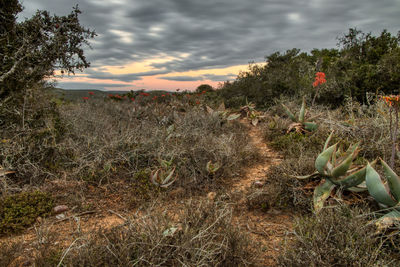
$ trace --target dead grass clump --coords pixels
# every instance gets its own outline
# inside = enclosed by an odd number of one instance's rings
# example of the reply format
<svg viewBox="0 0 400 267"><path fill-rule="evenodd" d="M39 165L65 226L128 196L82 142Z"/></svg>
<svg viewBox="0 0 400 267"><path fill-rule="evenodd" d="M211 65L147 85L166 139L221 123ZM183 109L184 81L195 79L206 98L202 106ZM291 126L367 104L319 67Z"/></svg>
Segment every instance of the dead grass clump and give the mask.
<svg viewBox="0 0 400 267"><path fill-rule="evenodd" d="M168 215L168 211L160 212L159 207L143 216L131 218L125 225L119 226L107 231L102 231L86 242L76 242L77 246L72 246L61 263L66 266L245 266L253 264L253 257L248 251L249 244L247 238L236 228L231 224L232 208L224 204L213 204L206 202L189 202L178 217L173 218Z"/></svg>
<svg viewBox="0 0 400 267"><path fill-rule="evenodd" d="M374 235L375 230L373 225L369 224L366 216L359 216L362 212L357 209L351 209L346 206L340 206L333 209L324 209L320 214L298 219L294 226L294 232L286 241L283 254L278 258L280 266L397 266L400 262L393 259L392 255L382 247L382 241L378 236Z"/></svg>
<svg viewBox="0 0 400 267"><path fill-rule="evenodd" d="M297 174L296 175L311 173L309 171L314 171L313 161L310 159L306 161L311 164L306 164L298 159L287 159L280 164L275 166L271 166L266 174L268 178L262 188L252 188L247 195L247 204L250 209L261 209L266 211L270 208L291 210L297 213L307 213L312 211L312 188L305 189L307 181L301 181L289 175Z"/></svg>

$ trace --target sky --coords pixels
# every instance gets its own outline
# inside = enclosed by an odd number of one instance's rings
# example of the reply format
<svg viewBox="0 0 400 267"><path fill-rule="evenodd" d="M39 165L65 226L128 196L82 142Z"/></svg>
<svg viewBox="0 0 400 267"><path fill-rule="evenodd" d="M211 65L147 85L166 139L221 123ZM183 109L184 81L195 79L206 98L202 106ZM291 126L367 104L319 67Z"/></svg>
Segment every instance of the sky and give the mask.
<svg viewBox="0 0 400 267"><path fill-rule="evenodd" d="M315 48L337 48L337 36L345 34L350 27L378 35L384 28L395 35L400 29L400 0L163 0L21 0L25 10L19 15L19 19L28 18L37 10L47 10L54 14L65 15L71 12L73 6L78 5L82 12L80 19L82 25L96 31L98 36L90 41L92 49L85 48L85 54L91 63L91 67L72 76L57 79L59 88L70 89L133 90L139 89L156 90L192 90L203 83L217 87L227 80L233 81L240 71L246 71L250 62L260 63L265 62L265 56L277 51L283 52L294 47L308 52Z"/></svg>

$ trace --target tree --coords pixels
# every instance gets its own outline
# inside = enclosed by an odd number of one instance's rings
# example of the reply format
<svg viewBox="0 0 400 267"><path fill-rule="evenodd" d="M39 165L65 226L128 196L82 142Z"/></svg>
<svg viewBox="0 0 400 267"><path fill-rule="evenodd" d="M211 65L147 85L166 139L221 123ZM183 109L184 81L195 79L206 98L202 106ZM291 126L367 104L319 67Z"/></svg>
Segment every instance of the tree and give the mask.
<svg viewBox="0 0 400 267"><path fill-rule="evenodd" d="M72 12L68 15L64 16L50 15L48 11L37 11L33 17L22 22L16 22L16 15L23 10L18 0L0 0L1 9L0 18L0 59L1 63L0 70L0 100L8 98L13 93L21 92L30 86L54 75L54 70L59 70L63 73L73 73L77 70L81 70L90 66L84 55L83 46L89 44L88 40L96 36L95 32L80 25L78 16L81 12L77 6L73 8Z"/></svg>
<svg viewBox="0 0 400 267"><path fill-rule="evenodd" d="M211 85L205 84L203 84L197 87L195 92L198 93L202 93L203 91L207 92L211 92L214 91L213 87Z"/></svg>

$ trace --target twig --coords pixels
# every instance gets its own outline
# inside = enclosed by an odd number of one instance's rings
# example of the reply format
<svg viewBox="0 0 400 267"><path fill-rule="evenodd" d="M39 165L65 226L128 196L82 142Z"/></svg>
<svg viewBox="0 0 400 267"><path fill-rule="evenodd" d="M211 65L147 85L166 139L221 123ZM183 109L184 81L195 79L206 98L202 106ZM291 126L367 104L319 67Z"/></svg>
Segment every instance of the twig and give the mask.
<svg viewBox="0 0 400 267"><path fill-rule="evenodd" d="M56 222L56 223L71 219L71 218L78 217L85 215L92 214L96 212L97 211L92 210L94 211L88 211L80 213L64 218L57 221Z"/></svg>
<svg viewBox="0 0 400 267"><path fill-rule="evenodd" d="M113 214L117 216L125 221L127 221L129 220L118 213L110 209L108 211Z"/></svg>

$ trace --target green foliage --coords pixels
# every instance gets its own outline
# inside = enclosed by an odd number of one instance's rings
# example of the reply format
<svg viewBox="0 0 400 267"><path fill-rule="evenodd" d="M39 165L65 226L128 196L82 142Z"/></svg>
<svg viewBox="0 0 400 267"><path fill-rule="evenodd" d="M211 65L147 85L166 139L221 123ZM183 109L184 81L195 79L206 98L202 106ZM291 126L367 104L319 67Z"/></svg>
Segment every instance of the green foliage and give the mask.
<svg viewBox="0 0 400 267"><path fill-rule="evenodd" d="M301 52L297 49L292 49L283 54L277 52L266 57L267 64L263 65L259 65L253 64L249 66L249 71L240 73L234 82L226 82L222 88L217 92L224 98L228 100L226 102L229 107L235 107L230 105L239 104L236 108L246 104L238 100L244 97L249 101L255 103L258 107L271 106L274 102L274 98L278 98L281 95L287 95L296 96L301 95L306 87L312 83L312 66L307 59L307 55Z"/></svg>
<svg viewBox="0 0 400 267"><path fill-rule="evenodd" d="M214 91L214 89L211 85L205 84L201 84L203 85L198 86L195 91L197 93L203 93L210 92Z"/></svg>
<svg viewBox="0 0 400 267"><path fill-rule="evenodd" d="M52 209L53 205L53 201L51 197L47 194L39 191L29 192L20 193L9 196L3 197L0 201L0 235L17 232L20 231L33 224L39 216L45 216L49 215Z"/></svg>
<svg viewBox="0 0 400 267"><path fill-rule="evenodd" d="M298 49L287 50L284 54L277 52L266 57L266 65L250 65L248 71L240 73L235 81L225 83L219 92L220 96L224 98L228 107L238 107L244 104L239 102L245 98L261 107L269 107L274 104L274 99L284 96L300 97L304 95L309 96L314 95L314 89L311 85L315 71L325 72L327 79L327 83L320 87L317 99L317 103L333 107L337 107L344 104L344 100L349 97L355 99L363 104L369 104L368 95L381 93L388 94L399 92L400 76L399 72L400 40L400 34L394 36L384 29L379 36L374 36L370 33L366 34L356 29L349 29L348 33L339 38L339 49L314 49L309 54L303 53Z"/></svg>
<svg viewBox="0 0 400 267"><path fill-rule="evenodd" d="M76 6L68 16L50 15L48 11L37 11L35 15L31 18L21 22L16 22L16 16L22 9L18 1L12 1L11 5L2 2L2 12L1 19L2 21L0 47L1 62L0 71L0 99L6 99L14 92L23 92L26 88L36 84L44 79L53 75L55 68L59 69L63 72L73 73L77 69L81 70L89 65L84 55L82 47L89 44L88 39L95 37L95 32L81 26L79 22L78 16L81 12ZM3 5L9 6L3 10Z"/></svg>
<svg viewBox="0 0 400 267"><path fill-rule="evenodd" d="M315 118L308 118L309 121L305 121L306 109L306 101L304 96L303 98L302 105L299 112L298 117L297 117L290 111L288 107L286 107L283 103L281 104L285 111L285 112L293 122L289 127L287 131L287 133L291 132L294 128L296 132L301 133L310 132L315 131L318 127L317 123L309 122L314 119Z"/></svg>

